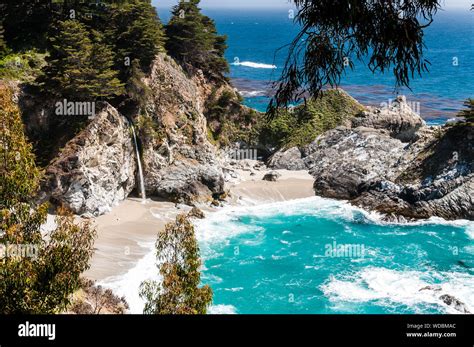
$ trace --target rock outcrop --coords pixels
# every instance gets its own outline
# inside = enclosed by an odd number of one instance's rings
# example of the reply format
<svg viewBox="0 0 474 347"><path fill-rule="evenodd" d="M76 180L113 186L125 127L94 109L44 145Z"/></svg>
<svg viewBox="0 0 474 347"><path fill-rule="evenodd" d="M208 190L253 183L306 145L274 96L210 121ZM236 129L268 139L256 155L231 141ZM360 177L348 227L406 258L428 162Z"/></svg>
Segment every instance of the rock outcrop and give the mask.
<svg viewBox="0 0 474 347"><path fill-rule="evenodd" d="M150 76L145 81L151 92L146 105L146 114L143 118L148 124L148 129L141 127L140 136L143 152L144 173L146 190L148 194L158 196L179 202L208 201L224 193L224 177L218 157L217 149L208 141L206 119L203 113L206 100L212 92L210 84L206 82L202 74L198 73L191 77L187 76L181 67L164 54L160 54L154 62ZM149 127L154 129L151 135Z"/></svg>
<svg viewBox="0 0 474 347"><path fill-rule="evenodd" d="M303 158L303 154L301 149L297 147L293 147L289 149L277 152L270 157L268 161L268 166L274 169L283 169L295 171L302 170L307 170L308 168Z"/></svg>
<svg viewBox="0 0 474 347"><path fill-rule="evenodd" d="M163 53L155 58L150 75L143 81L149 90L145 97L144 107L139 114L127 111L129 116L135 123L143 166L145 187L147 195L162 197L173 201L193 204L197 201L210 202L224 194L224 175L218 151L209 141L204 106L211 93L215 93L215 86L207 81L198 70L194 76L189 76L170 58ZM100 215L128 196L136 187L137 160L129 122L114 108L108 104L79 134L73 135L63 142L64 147L47 166L40 199L64 205L77 214ZM25 93L20 101L32 127L30 134L45 135L42 118L50 123L55 120L52 113L54 103L44 103ZM225 81L219 88L234 91Z"/></svg>
<svg viewBox="0 0 474 347"><path fill-rule="evenodd" d="M107 104L88 125L85 129L70 141L66 145L57 158L53 160L46 170L42 187L41 200L49 200L61 204L77 214L99 215L108 211L126 197L135 188L136 159L128 121L111 106Z"/></svg>
<svg viewBox="0 0 474 347"><path fill-rule="evenodd" d="M427 218L437 216L447 219L474 219L474 127L466 125L459 125L441 128L434 128L426 126L423 120L408 107L404 98L399 98L396 105L384 109L370 108L353 118L351 126L339 127L320 136L302 151L304 162L315 179L314 188L317 195L339 199L345 199L358 206L383 213L390 220Z"/></svg>
<svg viewBox="0 0 474 347"><path fill-rule="evenodd" d="M270 172L265 174L263 178L264 181L276 182L281 176L282 175L278 172L276 171L272 171Z"/></svg>

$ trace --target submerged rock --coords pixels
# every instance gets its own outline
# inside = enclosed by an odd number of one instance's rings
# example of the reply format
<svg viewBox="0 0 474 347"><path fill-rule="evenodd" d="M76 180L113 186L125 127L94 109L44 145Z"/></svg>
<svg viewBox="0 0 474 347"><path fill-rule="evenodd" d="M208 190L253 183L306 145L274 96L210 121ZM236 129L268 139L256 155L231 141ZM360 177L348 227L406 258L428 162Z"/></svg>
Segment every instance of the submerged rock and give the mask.
<svg viewBox="0 0 474 347"><path fill-rule="evenodd" d="M465 304L458 299L451 295L445 294L446 295L442 295L438 298L441 300L447 305L452 307L458 311L462 313L466 313L469 314L470 312Z"/></svg>

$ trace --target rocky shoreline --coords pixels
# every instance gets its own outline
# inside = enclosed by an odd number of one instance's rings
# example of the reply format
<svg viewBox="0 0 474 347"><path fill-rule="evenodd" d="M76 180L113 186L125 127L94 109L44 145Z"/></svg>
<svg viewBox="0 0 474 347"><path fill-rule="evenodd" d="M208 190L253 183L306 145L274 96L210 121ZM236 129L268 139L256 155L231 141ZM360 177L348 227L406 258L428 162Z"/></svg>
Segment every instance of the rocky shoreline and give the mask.
<svg viewBox="0 0 474 347"><path fill-rule="evenodd" d="M386 109L369 108L347 126L342 126L324 133L309 145L303 148L291 148L285 151L279 151L270 160L270 167L280 169L299 169L308 170L315 179L314 188L316 195L337 199L349 200L353 204L368 210L382 213L386 220L399 221L428 218L434 216L449 220L462 219L474 220L474 127L461 124L442 127L430 127L416 114L407 105L404 97L400 97L394 105Z"/></svg>

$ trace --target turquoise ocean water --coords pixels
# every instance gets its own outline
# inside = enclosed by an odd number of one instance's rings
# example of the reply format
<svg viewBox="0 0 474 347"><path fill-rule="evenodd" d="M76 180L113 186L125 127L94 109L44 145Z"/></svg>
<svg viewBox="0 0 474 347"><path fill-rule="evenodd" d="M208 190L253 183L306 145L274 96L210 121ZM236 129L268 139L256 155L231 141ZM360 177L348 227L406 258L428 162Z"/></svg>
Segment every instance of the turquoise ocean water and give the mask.
<svg viewBox="0 0 474 347"><path fill-rule="evenodd" d="M383 224L376 215L367 213L341 202L316 197L307 199L249 207L228 208L216 213L197 225L197 231L204 263L202 282L211 285L214 291L213 312L249 314L260 313L315 313L320 314L339 313L457 313L454 309L444 304L438 297L445 294L455 296L474 312L474 221L447 222L437 219L411 224Z"/></svg>

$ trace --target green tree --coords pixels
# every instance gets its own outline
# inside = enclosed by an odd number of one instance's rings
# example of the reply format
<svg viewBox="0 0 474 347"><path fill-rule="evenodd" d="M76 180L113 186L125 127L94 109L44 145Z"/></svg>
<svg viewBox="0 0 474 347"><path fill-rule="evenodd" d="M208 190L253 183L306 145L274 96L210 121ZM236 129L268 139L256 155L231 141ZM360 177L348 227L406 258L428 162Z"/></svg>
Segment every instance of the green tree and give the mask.
<svg viewBox="0 0 474 347"><path fill-rule="evenodd" d="M466 109L462 110L459 114L460 117L464 117L467 122L474 122L474 99L472 98L470 98L464 102L464 107L465 105Z"/></svg>
<svg viewBox="0 0 474 347"><path fill-rule="evenodd" d="M25 0L20 1L12 0L3 0L0 6L0 19L2 17L6 40L10 48L17 50L23 50L40 47L43 48L46 46L46 35L54 13L51 9L51 5L50 1Z"/></svg>
<svg viewBox="0 0 474 347"><path fill-rule="evenodd" d="M141 69L146 72L149 72L150 66L157 53L164 50L164 36L162 26L156 11L150 0L130 0L124 4L113 7L110 22L113 28L108 33L109 40L115 42L116 58L116 65L122 72L129 62L130 63L136 59L138 59Z"/></svg>
<svg viewBox="0 0 474 347"><path fill-rule="evenodd" d="M118 77L118 71L113 69L114 61L114 54L111 48L103 42L102 36L97 32L93 30L94 42L90 58L90 70L92 74L90 77L91 83L89 86L91 90L90 92L92 97L103 99L112 96L118 96L124 94L124 86L120 81Z"/></svg>
<svg viewBox="0 0 474 347"><path fill-rule="evenodd" d="M32 146L26 141L19 109L12 101L12 93L7 87L0 87L0 228L0 244L2 252L0 259L0 314L27 313L37 314L62 312L69 303L70 296L80 286L79 275L88 268L88 263L93 251L95 232L88 223L76 226L72 216L62 209L58 211L55 228L44 240L41 231L41 226L46 222L47 212L47 204L36 205L32 201L37 192L41 175L35 164L35 159L32 153ZM13 249L18 250L22 249L24 253L8 253Z"/></svg>
<svg viewBox="0 0 474 347"><path fill-rule="evenodd" d="M226 36L218 36L214 22L208 17L203 15L198 7L200 0L191 0L188 2L181 2L173 8L171 19L165 28L168 39L165 46L169 54L189 72L192 72L192 68L201 69L208 78L216 80L222 80L229 67L224 57Z"/></svg>
<svg viewBox="0 0 474 347"><path fill-rule="evenodd" d="M143 82L144 74L140 67L139 59L135 59L132 64L129 70L127 70L126 87L126 94L129 100L135 103L138 107L142 107L145 103L151 92L148 86Z"/></svg>
<svg viewBox="0 0 474 347"><path fill-rule="evenodd" d="M113 54L111 49L103 43L99 33L92 31L93 42L85 25L75 20L66 20L57 23L57 33L51 39L51 45L50 56L47 60L48 64L44 71L44 75L40 77L39 81L47 91L56 96L66 97L83 100L112 97L123 93L123 87L117 77L119 72L112 70L113 60Z"/></svg>
<svg viewBox="0 0 474 347"><path fill-rule="evenodd" d="M389 0L383 1L359 0L336 1L332 0L294 0L298 12L295 20L301 29L289 47L288 57L280 79L275 84L276 93L269 105L267 112L272 117L278 113L278 109L293 102L299 102L308 93L312 96L318 96L324 86L328 85L334 87L338 85L342 76L354 66L353 60L358 60L363 63L367 62L369 69L373 72L393 71L396 81L396 86L409 86L410 79L416 74L420 75L428 69L429 62L423 58L424 38L424 30L432 23L434 15L440 7L440 0L409 1Z"/></svg>
<svg viewBox="0 0 474 347"><path fill-rule="evenodd" d="M207 285L200 288L200 274L199 269L201 262L199 255L199 248L195 236L193 226L186 215L179 215L174 222L167 224L164 230L159 233L156 245L157 255L162 282L160 283L148 281L141 284L140 296L146 300L144 314L205 314L212 301L212 289Z"/></svg>

